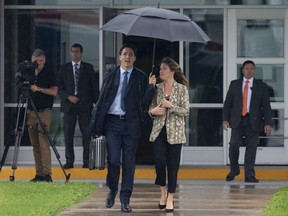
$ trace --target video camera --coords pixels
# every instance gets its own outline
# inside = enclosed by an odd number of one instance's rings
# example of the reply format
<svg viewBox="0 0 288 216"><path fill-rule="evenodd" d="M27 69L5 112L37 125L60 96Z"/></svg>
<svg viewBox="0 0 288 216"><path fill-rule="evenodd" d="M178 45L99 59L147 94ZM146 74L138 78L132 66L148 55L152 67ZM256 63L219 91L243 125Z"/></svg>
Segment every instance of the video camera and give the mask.
<svg viewBox="0 0 288 216"><path fill-rule="evenodd" d="M22 62L18 64L18 69L15 77L16 79L16 83L22 83L29 84L34 83L35 75L34 77L35 70L38 66L37 60L31 63L30 62L26 60L27 61Z"/></svg>

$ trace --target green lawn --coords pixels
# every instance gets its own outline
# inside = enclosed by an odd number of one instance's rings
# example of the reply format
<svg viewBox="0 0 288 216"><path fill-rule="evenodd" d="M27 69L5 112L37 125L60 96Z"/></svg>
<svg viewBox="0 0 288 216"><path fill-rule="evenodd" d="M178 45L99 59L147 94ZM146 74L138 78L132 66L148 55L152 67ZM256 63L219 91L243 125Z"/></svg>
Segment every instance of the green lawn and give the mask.
<svg viewBox="0 0 288 216"><path fill-rule="evenodd" d="M264 216L288 216L288 187L280 187L274 195L272 199L265 208L264 211Z"/></svg>
<svg viewBox="0 0 288 216"><path fill-rule="evenodd" d="M83 200L88 196L95 190L96 190L96 186L90 183L82 183L78 182L65 184L63 183L53 183L39 182L35 183L25 182L0 182L0 216L5 216L54 216L61 211L66 208L73 204Z"/></svg>

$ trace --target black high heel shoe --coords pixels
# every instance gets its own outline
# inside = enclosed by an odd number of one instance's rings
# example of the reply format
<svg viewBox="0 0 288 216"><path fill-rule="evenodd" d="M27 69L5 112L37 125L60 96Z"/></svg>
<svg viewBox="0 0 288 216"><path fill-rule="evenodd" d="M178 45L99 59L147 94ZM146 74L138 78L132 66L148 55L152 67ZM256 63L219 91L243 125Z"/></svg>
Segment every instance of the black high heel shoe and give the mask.
<svg viewBox="0 0 288 216"><path fill-rule="evenodd" d="M173 204L173 208L171 209L167 209L166 207L165 211L168 212L173 212L174 210L174 201L172 202Z"/></svg>
<svg viewBox="0 0 288 216"><path fill-rule="evenodd" d="M161 210L165 208L166 208L166 204L162 205L163 204L158 204L158 208Z"/></svg>

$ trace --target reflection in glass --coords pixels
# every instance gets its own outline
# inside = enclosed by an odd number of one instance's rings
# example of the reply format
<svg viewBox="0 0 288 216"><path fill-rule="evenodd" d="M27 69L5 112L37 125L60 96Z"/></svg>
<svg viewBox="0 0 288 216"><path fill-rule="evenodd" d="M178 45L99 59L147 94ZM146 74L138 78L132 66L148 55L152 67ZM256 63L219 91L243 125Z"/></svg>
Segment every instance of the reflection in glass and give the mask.
<svg viewBox="0 0 288 216"><path fill-rule="evenodd" d="M189 142L187 145L190 146L223 146L223 140L222 117L222 109L194 108L190 109L189 121L188 119L190 128L186 128Z"/></svg>
<svg viewBox="0 0 288 216"><path fill-rule="evenodd" d="M15 92L15 83L14 79L18 63L27 60L31 61L31 55L36 47L43 49L46 54L46 67L57 74L61 64L70 61L70 46L76 42L82 44L83 48L83 60L93 64L95 70L98 72L99 64L99 51L98 47L99 31L99 10L17 10L7 9L5 12L5 77L5 103L17 103L17 95ZM55 102L60 102L59 97L55 97Z"/></svg>
<svg viewBox="0 0 288 216"><path fill-rule="evenodd" d="M159 0L155 1L133 0L88 0L48 0L50 1L44 0L26 0L24 4L23 1L19 1L5 0L4 3L6 5L24 5L22 4L31 5L73 5L90 6L88 5L95 6L105 6L109 7L126 5L130 7L133 5L138 6L142 6L145 1L145 6L156 7L160 2L160 6L170 5L175 6L175 4L180 5L209 5L287 5L288 3L286 0L271 0L267 1L259 0L229 0L177 0L177 2L174 0Z"/></svg>
<svg viewBox="0 0 288 216"><path fill-rule="evenodd" d="M52 118L49 133L53 142L56 146L65 146L64 142L63 125L62 118L63 120L63 113L60 112L60 108L58 108L54 107L52 113ZM5 136L5 145L14 146L14 138L15 138L13 133L16 126L17 119L17 111L19 111L15 108L5 108L5 116L4 123L6 126L4 130ZM82 138L78 123L76 124L74 140L74 146L82 146ZM25 126L23 136L20 145L23 146L31 146L27 129L27 126ZM23 124L19 124L20 126ZM23 118L20 119L23 120Z"/></svg>
<svg viewBox="0 0 288 216"><path fill-rule="evenodd" d="M18 109L14 108L5 108L4 111L5 115L4 116L4 126L5 124L4 131L4 146L14 146L15 144L15 135L14 131L19 129L20 131L23 124L23 119L24 121L23 113L25 113L21 111L21 114L18 123L18 129L16 128L17 116ZM30 142L27 128L26 126L23 130L23 135L21 141L20 146L29 146L31 145Z"/></svg>
<svg viewBox="0 0 288 216"><path fill-rule="evenodd" d="M284 57L284 20L266 20L262 19L260 20L238 20L237 23L237 56L240 57Z"/></svg>
<svg viewBox="0 0 288 216"><path fill-rule="evenodd" d="M267 85L271 102L284 102L284 65L260 64L256 64L255 74L255 78L258 79L263 80ZM241 66L240 64L236 66L238 71L237 75L239 79L242 73L241 70Z"/></svg>
<svg viewBox="0 0 288 216"><path fill-rule="evenodd" d="M223 103L223 10L213 9L201 10L203 9L194 9L188 10L184 10L184 14L188 16L193 20L205 31L212 41L209 42L205 45L197 43L191 43L185 42L184 47L184 71L189 81L189 94L191 103Z"/></svg>
<svg viewBox="0 0 288 216"><path fill-rule="evenodd" d="M15 86L15 74L17 70L18 63L28 59L30 61L31 55L35 48L42 48L46 54L46 65L52 71L57 74L61 64L65 63L70 61L70 48L73 43L80 43L83 47L83 60L93 64L96 73L99 73L99 51L98 47L99 33L99 10L94 10L23 10L5 9L5 72L4 76L5 98L5 103L18 103L17 92ZM62 115L59 108L54 108L53 111L52 121L50 130L52 139L55 139L56 145L64 145L63 130L61 126L62 120ZM9 140L9 135L15 126L16 118L15 116L16 108L5 108L4 112L5 120L4 124L9 126L5 127L5 145ZM77 123L75 131L75 145L81 145L81 134ZM29 138L25 132L21 145L30 145ZM56 103L59 107L60 100L58 95L54 100L54 106Z"/></svg>

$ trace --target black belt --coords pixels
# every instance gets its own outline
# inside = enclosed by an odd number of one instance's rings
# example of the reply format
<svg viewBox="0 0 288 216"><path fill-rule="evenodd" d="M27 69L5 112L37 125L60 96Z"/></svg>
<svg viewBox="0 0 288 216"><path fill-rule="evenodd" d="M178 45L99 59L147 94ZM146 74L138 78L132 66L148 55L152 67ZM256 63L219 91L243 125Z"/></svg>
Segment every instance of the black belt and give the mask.
<svg viewBox="0 0 288 216"><path fill-rule="evenodd" d="M126 115L118 115L112 114L108 114L109 116L115 118L123 120L126 119Z"/></svg>

